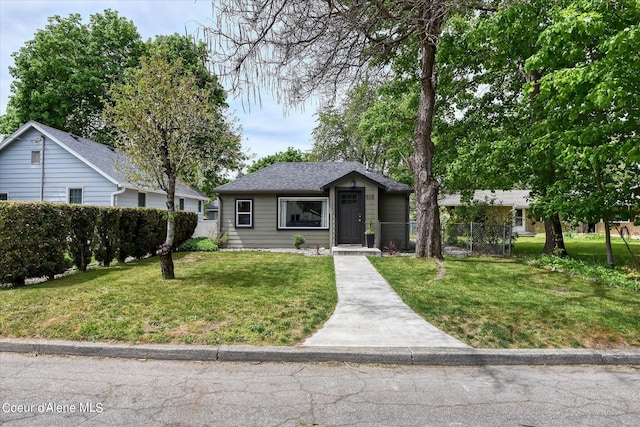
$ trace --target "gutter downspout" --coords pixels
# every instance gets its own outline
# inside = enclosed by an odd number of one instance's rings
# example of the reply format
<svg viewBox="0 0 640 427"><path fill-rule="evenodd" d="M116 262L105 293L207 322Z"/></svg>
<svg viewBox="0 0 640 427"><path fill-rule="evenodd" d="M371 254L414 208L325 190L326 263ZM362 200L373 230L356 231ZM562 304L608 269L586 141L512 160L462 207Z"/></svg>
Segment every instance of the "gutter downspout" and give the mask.
<svg viewBox="0 0 640 427"><path fill-rule="evenodd" d="M114 207L116 206L115 201L116 203L116 196L117 196L124 193L126 190L125 186L121 189L116 191L111 194L111 206Z"/></svg>
<svg viewBox="0 0 640 427"><path fill-rule="evenodd" d="M46 139L44 135L41 135L40 139L42 151L41 152L41 165L40 188L40 202L44 202L44 189L45 167L45 141Z"/></svg>

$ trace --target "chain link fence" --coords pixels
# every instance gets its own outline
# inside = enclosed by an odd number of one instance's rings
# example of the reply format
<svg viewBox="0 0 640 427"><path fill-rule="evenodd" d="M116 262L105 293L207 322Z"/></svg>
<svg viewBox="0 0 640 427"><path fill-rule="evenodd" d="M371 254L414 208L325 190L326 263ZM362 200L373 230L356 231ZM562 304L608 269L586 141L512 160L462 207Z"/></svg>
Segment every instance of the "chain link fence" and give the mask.
<svg viewBox="0 0 640 427"><path fill-rule="evenodd" d="M475 254L511 256L514 239L512 225L508 224L502 225L475 223L466 224L462 223L444 223L442 229L443 246L445 253L464 255ZM379 248L386 252L390 247L394 250L413 250L415 246L415 240L417 232L416 223L412 222L380 222L378 228L378 234L381 238L378 244Z"/></svg>
<svg viewBox="0 0 640 427"><path fill-rule="evenodd" d="M469 254L495 255L510 256L513 244L512 226L509 224L499 225L476 223L465 224L455 223L448 223L443 226L442 234L445 251L449 250L450 252L461 251L465 251Z"/></svg>

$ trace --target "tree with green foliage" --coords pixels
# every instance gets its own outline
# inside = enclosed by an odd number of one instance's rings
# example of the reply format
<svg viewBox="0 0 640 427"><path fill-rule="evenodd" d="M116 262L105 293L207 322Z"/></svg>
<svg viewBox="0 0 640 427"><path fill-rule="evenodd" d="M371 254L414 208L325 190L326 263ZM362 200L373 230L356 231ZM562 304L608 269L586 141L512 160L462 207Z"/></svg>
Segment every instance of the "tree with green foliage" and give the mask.
<svg viewBox="0 0 640 427"><path fill-rule="evenodd" d="M441 40L440 61L440 93L449 105L438 127L439 154L448 157L438 165L446 165L445 186L454 190L522 187L531 189L534 197L532 213L545 219L546 242L545 252L565 252L560 219L589 222L634 216L629 208L638 205L638 163L633 151L638 145L638 117L636 55L639 46L638 29L638 3L631 1L613 3L601 0L563 0L554 2L537 0L511 5L497 11L459 17L448 22L452 27Z"/></svg>
<svg viewBox="0 0 640 427"><path fill-rule="evenodd" d="M280 99L289 105L296 105L306 100L313 94L335 99L338 90L365 80L367 76L373 74L381 78L389 74L394 59L413 42L412 74L417 76L419 94L413 126L413 151L409 161L414 181L417 226L416 257L442 258L441 234L438 203L439 185L434 172L434 143L432 138L437 84L436 55L442 26L448 16L458 7L489 4L494 1L435 0L372 1L368 0L343 1L269 0L262 2L249 2L245 0L227 0L215 3L216 27L207 28L211 47L215 45L214 58L221 69L220 73L228 77L233 88L248 87L250 92L263 86L276 91Z"/></svg>
<svg viewBox="0 0 640 427"><path fill-rule="evenodd" d="M525 69L526 60L538 50L537 41L541 31L550 21L549 0L535 0L529 2L515 3L499 10L490 10L476 14L460 14L449 21L449 27L442 37L439 59L441 107L437 128L439 175L443 177L443 184L450 191L462 191L468 198L474 189L496 189L529 188L537 201L543 198L553 183L564 178L557 164L558 151L556 145L535 143L539 135L533 125L541 119L541 111L532 105L539 93L539 81L546 69ZM565 253L559 212L545 205L533 204L532 214L544 218L546 237L545 252Z"/></svg>
<svg viewBox="0 0 640 427"><path fill-rule="evenodd" d="M327 106L318 111L318 125L313 132L314 145L312 151L313 158L322 161L357 161L371 169L384 173L397 180L411 185L413 181L408 161L412 152L412 134L415 121L415 110L417 106L409 101L416 100L416 96L408 95L395 99L388 86L379 86L365 80L349 92L345 100L338 105Z"/></svg>
<svg viewBox="0 0 640 427"><path fill-rule="evenodd" d="M305 162L309 161L309 155L298 149L294 149L293 147L288 147L286 151L282 152L276 152L275 154L263 157L254 162L248 169L248 173L252 173L280 162Z"/></svg>
<svg viewBox="0 0 640 427"><path fill-rule="evenodd" d="M104 105L105 88L112 83L122 80L123 74L127 69L137 66L145 48L134 24L114 11L107 9L101 14L92 14L88 24L83 23L80 14L73 14L66 18L56 16L50 17L45 28L36 32L35 37L13 54L15 65L9 69L13 79L6 114L0 118L0 133L9 135L31 119L88 138L109 144L108 132L103 128L102 113Z"/></svg>
<svg viewBox="0 0 640 427"><path fill-rule="evenodd" d="M175 195L177 179L189 184L194 178L197 170L210 164L218 165L233 162L242 156L240 148L240 139L227 122L224 113L225 105L215 101L219 88L215 85L200 86L198 76L186 68L180 58L172 59L168 48L150 50L150 56L142 59L140 68L130 74L125 83L113 85L109 94L112 101L105 110L105 118L115 127L117 147L122 150L139 173L132 180L163 190L167 195L166 205L168 210L166 239L158 251L163 279L175 278L171 253L175 239Z"/></svg>
<svg viewBox="0 0 640 427"><path fill-rule="evenodd" d="M603 0L571 0L557 3L551 11L552 23L542 31L537 43L537 52L528 59L525 66L526 70L547 70L539 81L533 107L541 112L540 118L533 126L539 136L535 144L555 145L558 153L557 164L566 172L564 180L555 180L542 202L558 211L565 213L567 220L590 222L604 221L608 264L613 267L615 263L611 243L610 229L615 221L632 219L640 214L640 163L634 155L640 145L640 91L640 3L635 0L621 0L614 2Z"/></svg>
<svg viewBox="0 0 640 427"><path fill-rule="evenodd" d="M378 147L367 147L360 129L361 118L365 111L372 107L376 100L376 86L366 79L349 92L345 99L337 105L328 105L321 108L317 112L318 124L313 131L313 143L312 156L319 161L356 161L374 169L375 158L379 155Z"/></svg>
<svg viewBox="0 0 640 427"><path fill-rule="evenodd" d="M225 92L217 77L210 72L206 66L208 53L206 44L202 41L196 42L189 37L177 34L166 36L158 36L145 45L145 51L149 54L165 52L169 61L180 60L185 71L193 75L199 88L205 89L210 93L208 100L214 108L228 109ZM238 150L234 155L216 155L216 161L200 164L185 173L189 175L187 180L202 193L213 199L215 195L213 189L226 182L225 176L229 171L242 169L248 156ZM218 124L218 130L233 144L239 146L240 141L233 141L238 137L239 133L237 122L234 118L228 116Z"/></svg>

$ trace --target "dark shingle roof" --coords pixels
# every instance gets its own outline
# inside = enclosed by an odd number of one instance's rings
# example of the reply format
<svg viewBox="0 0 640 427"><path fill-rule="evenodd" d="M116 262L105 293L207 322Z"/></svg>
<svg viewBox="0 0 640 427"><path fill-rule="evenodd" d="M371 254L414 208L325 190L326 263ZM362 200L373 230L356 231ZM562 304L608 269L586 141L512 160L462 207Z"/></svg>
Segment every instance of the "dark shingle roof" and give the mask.
<svg viewBox="0 0 640 427"><path fill-rule="evenodd" d="M290 163L279 163L240 178L217 188L213 191L220 193L274 193L325 192L331 184L351 174L356 174L364 177L375 183L385 191L407 193L412 192L412 188L377 172L370 171L362 164L355 162L292 162Z"/></svg>
<svg viewBox="0 0 640 427"><path fill-rule="evenodd" d="M37 122L32 121L28 123L38 130L47 134L53 139L64 146L71 152L115 184L121 186L135 189L139 187L131 183L127 180L127 169L131 170L135 168L127 159L123 153L109 146L65 132ZM179 182L177 183L176 194L178 195L202 199L208 198L196 190Z"/></svg>

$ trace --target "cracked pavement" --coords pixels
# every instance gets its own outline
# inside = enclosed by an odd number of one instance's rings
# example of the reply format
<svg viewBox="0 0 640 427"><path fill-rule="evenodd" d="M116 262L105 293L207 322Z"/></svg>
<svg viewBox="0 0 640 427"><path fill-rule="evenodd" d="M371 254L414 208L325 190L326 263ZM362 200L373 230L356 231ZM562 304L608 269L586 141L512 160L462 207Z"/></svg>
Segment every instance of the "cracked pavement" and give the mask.
<svg viewBox="0 0 640 427"><path fill-rule="evenodd" d="M562 366L545 367L509 366L472 367L445 367L332 364L197 362L120 359L0 353L0 423L12 426L114 426L118 425L211 426L425 426L459 425L564 426L638 425L640 418L640 367Z"/></svg>

